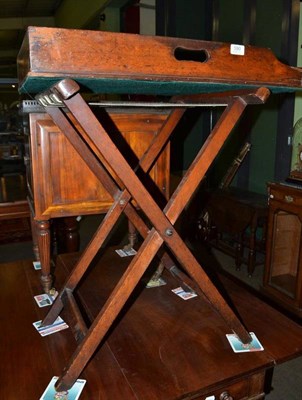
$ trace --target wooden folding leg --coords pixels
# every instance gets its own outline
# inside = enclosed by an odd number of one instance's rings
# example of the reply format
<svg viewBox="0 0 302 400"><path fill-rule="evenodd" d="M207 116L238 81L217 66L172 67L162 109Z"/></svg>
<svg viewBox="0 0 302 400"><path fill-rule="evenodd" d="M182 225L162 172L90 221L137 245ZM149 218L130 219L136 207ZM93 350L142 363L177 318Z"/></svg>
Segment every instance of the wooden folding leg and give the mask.
<svg viewBox="0 0 302 400"><path fill-rule="evenodd" d="M64 305L63 300L66 290L73 291L81 279L98 251L108 236L121 215L127 203L128 194L121 194L111 207L90 242L81 256L79 261L65 283L49 312L41 323L45 326L52 324L60 313Z"/></svg>
<svg viewBox="0 0 302 400"><path fill-rule="evenodd" d="M246 92L232 98L218 123L197 156L163 211L158 206L119 151L115 147L107 133L92 113L79 94L72 93L74 86L62 84L57 90L64 99L64 103L84 130L91 150L105 160L124 187L123 193L126 197L127 207L131 198L135 200L153 226L139 250L97 317L83 340L78 347L63 374L58 381L57 390L64 390L72 385L90 358L132 292L135 286L163 243L170 248L178 260L196 282L204 294L228 324L230 328L237 333L241 340L245 343L250 342L250 337L238 319L217 290L175 230L173 225L196 189L201 180L244 110L248 103L263 103L268 95L267 89L260 89L249 94ZM100 246L101 241L97 238L93 240L89 247ZM102 240L105 229L100 227L100 235ZM108 230L112 228L113 219L109 222ZM114 202L115 210L119 202ZM153 154L149 152L150 157L154 159ZM77 269L82 270L78 263ZM73 282L77 284L77 278ZM78 277L77 272L73 273ZM120 209L116 214L120 214Z"/></svg>
<svg viewBox="0 0 302 400"><path fill-rule="evenodd" d="M119 216L120 215L112 212L118 210L118 204L123 207L121 208L140 234L144 238L148 235L149 229L139 216L131 203L129 203L130 197L127 191L122 193L114 181L96 159L91 156L91 152L86 144L66 117L60 108L46 107L46 110L53 119L57 125L63 131L70 142L103 185L116 201L109 211L99 228L72 272L65 283L54 304L42 322L44 326L52 324L58 316L64 306L63 299L66 298L65 291L67 290L72 292L87 269L93 258L110 232ZM185 111L182 107L172 111L157 136L139 162L139 166L146 172L152 167L153 163L165 145L171 132L177 124ZM176 276L183 281L190 283L185 275L174 266L173 271ZM171 258L165 253L165 264L172 268ZM112 221L112 214L116 219ZM152 157L149 156L152 151Z"/></svg>

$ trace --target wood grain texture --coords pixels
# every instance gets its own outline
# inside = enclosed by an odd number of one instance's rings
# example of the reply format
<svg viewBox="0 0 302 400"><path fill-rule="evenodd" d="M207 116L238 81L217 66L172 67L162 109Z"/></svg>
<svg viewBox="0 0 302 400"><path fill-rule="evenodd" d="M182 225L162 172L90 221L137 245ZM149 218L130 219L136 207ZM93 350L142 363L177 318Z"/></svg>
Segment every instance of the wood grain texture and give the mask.
<svg viewBox="0 0 302 400"><path fill-rule="evenodd" d="M31 167L27 174L31 177L29 183L33 199L36 220L42 220L59 217L101 213L107 211L113 202L112 198L74 149L62 131L58 128L47 114L30 114L30 128L31 132L30 141L31 155L30 153ZM108 115L103 114L101 120L121 149L126 153L133 167L138 163L138 159L142 156L167 117L167 113L153 112L136 113L129 111L124 113L111 111ZM169 184L169 144L165 149L150 172L150 176L164 196L168 196ZM97 156L100 152L96 151Z"/></svg>
<svg viewBox="0 0 302 400"><path fill-rule="evenodd" d="M170 291L180 284L166 274L167 285L156 289L143 289L150 275L146 274L128 303L126 309L121 313L106 342L114 354L136 394L141 399L175 399L189 393L203 389L219 385L228 385L231 378L244 376L247 372L256 371L261 363L278 363L299 355L302 351L302 328L256 298L233 282L225 278L219 278L232 302L250 331L255 331L265 348L265 352L234 354L230 349L225 337L230 330L208 303L198 297L188 301L183 301ZM95 317L129 262L108 250L90 270L87 279L83 281L79 289L80 296L89 317ZM66 269L70 270L75 260L71 256L62 260ZM289 340L280 333L289 331ZM280 346L280 340L287 342ZM99 290L101 284L103 290Z"/></svg>
<svg viewBox="0 0 302 400"><path fill-rule="evenodd" d="M241 354L233 353L225 338L228 328L207 302L198 297L184 302L170 291L179 283L166 274L167 285L159 288L145 290L144 286L148 279L147 274L140 283L114 327L81 375L87 382L80 400L102 399L157 400L174 400L182 398L203 398L211 394L218 396L225 390L237 400L247 400L256 394L260 400L263 389L264 372L270 365L302 355L302 328L252 295L237 284L225 278L220 277L234 304L250 330L255 331L265 348L264 352ZM2 330L0 351L1 359L0 373L1 377L0 396L8 400L40 398L52 376L59 375L76 346L70 329L42 338L32 326L33 322L43 318L47 310L38 308L32 296L41 293L38 271L35 271L30 261L20 261L15 263L1 264L0 273L1 290L0 299ZM121 259L112 248L98 256L78 290L82 305L91 319L97 313L127 265L128 260ZM62 285L66 275L71 270L79 255L70 254L59 257L56 274L58 285ZM69 313L64 311L61 316L69 323Z"/></svg>
<svg viewBox="0 0 302 400"><path fill-rule="evenodd" d="M269 208L267 236L266 258L264 276L264 292L272 299L283 307L301 318L302 314L302 281L301 276L302 272L301 247L301 216L302 194L301 189L297 186L275 183L269 183L268 188Z"/></svg>
<svg viewBox="0 0 302 400"><path fill-rule="evenodd" d="M63 368L76 344L70 329L42 338L34 328L32 323L43 318L46 312L45 308L38 308L33 296L41 293L38 270L36 272L30 262L21 261L15 263L1 264L1 290L0 299L2 327L2 333L0 353L2 359L0 370L1 381L0 392L1 398L12 400L17 398L28 399L39 399L52 377L59 374ZM134 400L135 398L109 348L105 344L96 356L95 360L90 363L82 377L90 382L81 396L81 400L88 400L101 398L107 400L121 397L121 388L127 399ZM58 282L62 282L63 270L57 274ZM69 319L63 312L62 316L65 321ZM102 370L104 379L99 378Z"/></svg>
<svg viewBox="0 0 302 400"><path fill-rule="evenodd" d="M237 88L247 86L267 86L274 90L301 89L301 70L286 65L280 62L269 49L247 45L243 56L231 54L230 43L212 42L175 38L158 37L108 32L36 27L29 27L18 57L18 65L20 89L30 92L37 92L44 90L56 81L68 77L75 79L93 90L102 89L104 93L110 92L131 93L149 93L151 89L156 95L167 91L171 94L182 93L197 93L207 91L227 90L229 86ZM178 49L193 53L200 52L204 57L200 60L182 58L177 55Z"/></svg>

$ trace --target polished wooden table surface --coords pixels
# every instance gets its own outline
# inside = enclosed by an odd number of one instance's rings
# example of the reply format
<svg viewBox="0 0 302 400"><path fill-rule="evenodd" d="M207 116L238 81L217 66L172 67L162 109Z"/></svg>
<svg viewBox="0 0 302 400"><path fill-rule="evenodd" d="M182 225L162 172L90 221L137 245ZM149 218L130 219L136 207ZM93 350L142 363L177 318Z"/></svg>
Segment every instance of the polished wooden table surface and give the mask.
<svg viewBox="0 0 302 400"><path fill-rule="evenodd" d="M226 292L242 317L249 331L255 331L266 351L240 354L233 353L224 335L230 331L221 318L204 299L197 297L185 302L170 291L179 286L179 282L166 274L167 285L158 288L146 289L147 275L127 304L127 310L121 315L108 336L81 375L87 382L80 400L105 399L149 400L188 399L203 399L213 394L218 398L225 390L236 399L262 399L264 373L275 364L302 355L302 328L230 280L220 277L221 289ZM38 273L28 260L1 265L0 272L2 287L0 294L1 315L3 320L0 351L1 361L0 373L1 377L0 397L11 400L18 398L26 399L39 399L53 375L59 375L76 346L70 329L42 338L33 328L32 323L42 318L47 310L36 306L33 296L41 293ZM93 317L99 310L128 261L119 256L110 248L89 270L77 292L89 317ZM56 274L58 288L78 256L74 254L59 256ZM61 316L72 325L65 310Z"/></svg>

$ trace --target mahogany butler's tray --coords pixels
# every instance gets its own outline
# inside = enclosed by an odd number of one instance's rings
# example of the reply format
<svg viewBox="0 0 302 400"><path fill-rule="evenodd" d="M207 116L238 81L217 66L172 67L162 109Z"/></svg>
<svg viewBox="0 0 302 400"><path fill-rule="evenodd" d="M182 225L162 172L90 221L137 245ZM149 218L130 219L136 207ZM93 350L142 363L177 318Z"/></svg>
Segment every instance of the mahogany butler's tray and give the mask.
<svg viewBox="0 0 302 400"><path fill-rule="evenodd" d="M77 320L78 347L56 384L57 390L64 390L71 387L97 348L152 260L158 256L164 266L184 284L206 297L232 330L247 344L252 338L199 264L173 226L247 106L251 104L263 104L271 92L294 91L301 88L301 70L280 63L269 50L248 46L242 47L238 54L230 44L171 38L141 36L105 32L29 27L18 57L20 93L39 93L37 98L114 200L111 207L92 240L71 273L43 323L47 325L53 322L68 302ZM147 174L162 151L187 108L194 106L224 106L225 110L170 199L162 207L158 204L141 177ZM72 293L123 212L133 224L144 240L122 277L91 326L87 330ZM132 104L125 102L106 102L98 105L106 111L106 107L168 107L169 115L155 136L148 149L133 168L126 159L122 149L118 149L109 134L80 94L81 90L104 94L150 94L159 96L156 102ZM180 263L187 274L177 267L176 261ZM144 219L137 211L137 205L144 214Z"/></svg>

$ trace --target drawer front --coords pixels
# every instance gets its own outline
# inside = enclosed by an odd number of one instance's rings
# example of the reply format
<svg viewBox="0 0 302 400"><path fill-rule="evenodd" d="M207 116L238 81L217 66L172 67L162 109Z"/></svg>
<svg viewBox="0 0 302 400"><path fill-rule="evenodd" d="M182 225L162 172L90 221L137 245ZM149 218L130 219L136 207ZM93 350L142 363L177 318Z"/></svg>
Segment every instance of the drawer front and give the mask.
<svg viewBox="0 0 302 400"><path fill-rule="evenodd" d="M269 202L271 203L275 201L279 202L285 205L290 205L299 207L302 206L302 191L289 187L285 186L284 188L279 186L277 188L271 187L269 190Z"/></svg>
<svg viewBox="0 0 302 400"><path fill-rule="evenodd" d="M265 372L261 372L224 386L218 387L214 387L213 390L208 391L201 395L195 395L188 398L193 400L260 400L265 398L264 389L264 384Z"/></svg>

